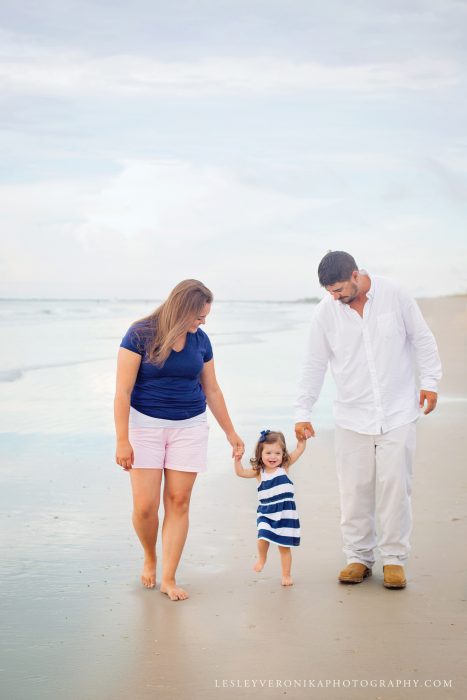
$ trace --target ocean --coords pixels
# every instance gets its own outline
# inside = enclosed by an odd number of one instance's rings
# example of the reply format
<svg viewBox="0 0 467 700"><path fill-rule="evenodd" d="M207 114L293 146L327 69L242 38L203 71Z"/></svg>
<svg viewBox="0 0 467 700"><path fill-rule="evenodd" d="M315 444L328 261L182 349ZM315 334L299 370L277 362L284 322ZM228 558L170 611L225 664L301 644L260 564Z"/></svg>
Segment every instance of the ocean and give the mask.
<svg viewBox="0 0 467 700"><path fill-rule="evenodd" d="M87 440L99 436L109 444L109 461L113 459L113 401L116 359L120 340L131 323L154 309L159 302L135 300L5 300L0 302L0 322L2 342L0 349L0 431L9 436L21 436L22 443L33 437L43 439L69 435L73 441L79 435L84 446ZM220 301L214 303L204 329L210 337L214 349L216 372L235 426L244 439L252 443L262 428L278 428L293 437L293 407L309 322L315 304L300 302L256 302ZM332 420L332 384L328 379L314 412L316 429L330 427ZM211 415L211 434L210 467L216 469L225 450L224 437Z"/></svg>

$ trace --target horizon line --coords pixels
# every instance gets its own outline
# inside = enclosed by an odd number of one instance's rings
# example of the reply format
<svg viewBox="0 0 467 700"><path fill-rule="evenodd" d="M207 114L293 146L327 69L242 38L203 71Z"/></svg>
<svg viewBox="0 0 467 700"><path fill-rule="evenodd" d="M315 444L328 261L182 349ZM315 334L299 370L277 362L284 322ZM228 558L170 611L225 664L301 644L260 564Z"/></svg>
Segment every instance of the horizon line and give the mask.
<svg viewBox="0 0 467 700"><path fill-rule="evenodd" d="M91 297L0 297L0 302L24 302L28 301L55 302L113 302L163 302L164 298L147 298ZM257 299L253 298L247 299L214 299L214 303L282 303L319 303L323 297L313 297L315 296L290 299ZM467 297L467 292L453 292L455 293L414 296L414 298L421 299L450 298L455 297Z"/></svg>
<svg viewBox="0 0 467 700"><path fill-rule="evenodd" d="M79 297L0 297L0 302L5 301L62 301L66 302L75 301L115 302L127 301L134 302L163 302L164 298L123 298L117 297L109 298L87 297L89 298ZM214 302L229 303L227 302L246 303L256 302L263 303L278 303L319 302L321 298L315 297L304 297L296 299L239 299L215 299Z"/></svg>

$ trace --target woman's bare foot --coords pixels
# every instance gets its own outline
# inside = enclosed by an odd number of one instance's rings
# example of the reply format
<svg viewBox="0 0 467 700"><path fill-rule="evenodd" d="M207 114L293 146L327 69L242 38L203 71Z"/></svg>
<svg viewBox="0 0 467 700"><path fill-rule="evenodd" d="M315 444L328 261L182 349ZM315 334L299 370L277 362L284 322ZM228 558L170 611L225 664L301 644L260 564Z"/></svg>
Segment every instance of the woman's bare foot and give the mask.
<svg viewBox="0 0 467 700"><path fill-rule="evenodd" d="M183 600L189 598L188 593L183 589L177 586L174 580L173 581L163 582L161 584L160 591L168 596L172 601Z"/></svg>
<svg viewBox="0 0 467 700"><path fill-rule="evenodd" d="M282 578L281 582L283 586L289 586L293 585L293 580L291 576L289 575L283 575Z"/></svg>
<svg viewBox="0 0 467 700"><path fill-rule="evenodd" d="M261 572L266 562L266 558L262 559L259 558L256 562L253 567L253 570L256 572Z"/></svg>
<svg viewBox="0 0 467 700"><path fill-rule="evenodd" d="M156 557L149 557L145 556L143 568L141 576L141 580L143 584L147 588L154 588L156 584Z"/></svg>

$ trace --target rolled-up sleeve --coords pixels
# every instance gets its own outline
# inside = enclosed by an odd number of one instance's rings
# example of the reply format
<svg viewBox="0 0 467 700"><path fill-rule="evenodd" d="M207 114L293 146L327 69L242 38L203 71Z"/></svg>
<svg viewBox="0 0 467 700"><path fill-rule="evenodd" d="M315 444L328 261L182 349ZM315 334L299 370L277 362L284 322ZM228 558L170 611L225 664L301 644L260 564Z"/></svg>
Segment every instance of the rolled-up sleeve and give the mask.
<svg viewBox="0 0 467 700"><path fill-rule="evenodd" d="M400 290L400 301L403 318L408 338L412 346L419 373L420 384L420 388L429 391L438 392L438 383L442 376L442 367L436 341L424 318L416 301L404 290Z"/></svg>
<svg viewBox="0 0 467 700"><path fill-rule="evenodd" d="M311 419L311 412L313 406L319 397L322 388L330 357L330 350L323 327L322 326L315 314L310 327L306 348L306 352L299 383L297 399L295 405L295 422L309 422Z"/></svg>

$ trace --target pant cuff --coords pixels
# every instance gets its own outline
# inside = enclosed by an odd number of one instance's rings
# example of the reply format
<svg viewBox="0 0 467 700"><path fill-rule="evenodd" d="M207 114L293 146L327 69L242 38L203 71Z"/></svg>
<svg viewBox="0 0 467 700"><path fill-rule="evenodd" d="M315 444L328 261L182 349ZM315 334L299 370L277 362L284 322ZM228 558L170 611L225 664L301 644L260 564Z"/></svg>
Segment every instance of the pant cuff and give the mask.
<svg viewBox="0 0 467 700"><path fill-rule="evenodd" d="M403 558L393 557L389 557L387 558L383 558L382 560L382 564L383 566L390 565L394 565L405 566L407 562L407 557Z"/></svg>
<svg viewBox="0 0 467 700"><path fill-rule="evenodd" d="M364 559L356 557L351 557L347 559L347 564L356 563L362 564L368 567L368 568L372 568L375 562L373 561L364 560Z"/></svg>

